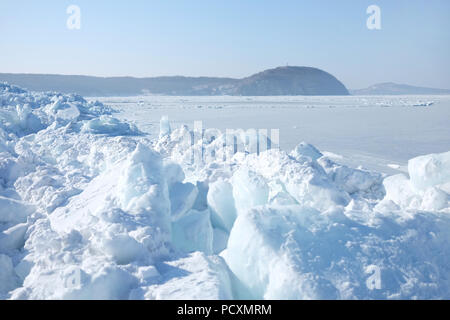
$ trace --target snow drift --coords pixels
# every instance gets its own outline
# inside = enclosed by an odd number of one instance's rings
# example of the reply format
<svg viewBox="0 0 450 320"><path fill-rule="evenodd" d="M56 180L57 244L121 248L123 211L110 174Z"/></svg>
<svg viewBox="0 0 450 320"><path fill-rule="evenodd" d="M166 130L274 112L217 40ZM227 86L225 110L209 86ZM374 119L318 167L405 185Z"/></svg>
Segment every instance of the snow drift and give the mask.
<svg viewBox="0 0 450 320"><path fill-rule="evenodd" d="M225 299L242 298L265 299L450 299L450 195L450 152L423 156L409 161L409 174L386 177L380 173L347 167L328 158L313 146L302 142L290 153L275 149L254 153L248 145L235 154L224 135L193 131L185 126L172 130L167 118L162 120L160 138L152 141L132 124L114 118L114 110L100 103L87 102L81 96L30 92L3 83L0 87L0 299Z"/></svg>

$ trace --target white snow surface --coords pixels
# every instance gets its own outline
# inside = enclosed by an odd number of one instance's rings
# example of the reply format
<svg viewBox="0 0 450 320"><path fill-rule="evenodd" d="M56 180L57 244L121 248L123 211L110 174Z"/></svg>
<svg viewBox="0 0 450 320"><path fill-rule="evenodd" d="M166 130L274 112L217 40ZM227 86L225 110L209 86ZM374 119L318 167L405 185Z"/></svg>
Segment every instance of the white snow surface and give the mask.
<svg viewBox="0 0 450 320"><path fill-rule="evenodd" d="M98 102L88 102L79 96L53 93L35 93L0 83L0 298L7 299L428 299L450 299L450 152L420 156L409 160L407 174L391 175L341 164L335 153L323 152L301 140L291 152L273 149L256 153L248 146L235 154L232 146L222 147L227 140L224 135L205 135L186 126L174 127L165 116L161 121L159 137L148 136L131 123L115 117L115 110Z"/></svg>

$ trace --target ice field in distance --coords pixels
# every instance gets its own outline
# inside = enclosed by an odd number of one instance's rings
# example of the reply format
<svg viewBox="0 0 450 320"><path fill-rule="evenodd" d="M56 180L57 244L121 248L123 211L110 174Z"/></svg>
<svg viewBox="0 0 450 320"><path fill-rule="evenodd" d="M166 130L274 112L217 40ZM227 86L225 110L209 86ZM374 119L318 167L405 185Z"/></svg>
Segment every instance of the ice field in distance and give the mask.
<svg viewBox="0 0 450 320"><path fill-rule="evenodd" d="M439 299L450 299L450 190L449 97L346 97L218 98L138 97L101 99L104 103L84 99L80 96L51 93L32 93L17 87L1 84L0 89L0 299ZM247 151L235 153L232 147L223 147L226 136L204 137L190 127L194 120L203 120L204 128L279 128L281 148L255 154ZM213 155L193 162L193 154ZM201 136L194 145L185 137ZM237 140L250 138L243 133Z"/></svg>
<svg viewBox="0 0 450 320"><path fill-rule="evenodd" d="M159 120L166 114L175 126L183 124L193 126L194 121L202 121L205 128L230 129L280 129L280 147L285 150L291 150L301 141L308 141L323 151L329 152L342 162L356 167L360 166L392 174L398 172L398 168L405 173L408 159L424 154L444 152L450 150L450 96L421 96L334 96L245 97L218 96L212 97L184 97L152 96L95 98L120 111L115 117L135 122L140 129L154 136L159 135Z"/></svg>

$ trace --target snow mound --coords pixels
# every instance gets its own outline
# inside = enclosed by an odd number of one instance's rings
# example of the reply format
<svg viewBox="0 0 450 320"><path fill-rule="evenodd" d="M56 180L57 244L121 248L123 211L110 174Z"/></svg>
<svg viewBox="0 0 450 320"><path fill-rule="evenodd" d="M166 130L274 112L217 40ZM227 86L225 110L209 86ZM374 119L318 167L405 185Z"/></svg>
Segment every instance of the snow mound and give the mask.
<svg viewBox="0 0 450 320"><path fill-rule="evenodd" d="M106 134L110 136L116 136L137 135L141 134L139 130L132 124L122 122L119 120L110 116L103 115L98 118L90 120L83 124L82 131L90 133L99 134Z"/></svg>
<svg viewBox="0 0 450 320"><path fill-rule="evenodd" d="M173 175L182 171L177 164L166 165L160 155L149 148L150 142L137 131L134 126L111 117L113 110L99 103L88 103L79 96L47 93L31 93L12 86L2 85L0 123L1 140L0 193L0 247L2 269L0 275L6 279L0 290L0 295L23 299L119 299L128 298L132 289L139 286L142 268L149 268L159 261L166 259L173 250L171 240L172 236L171 205L174 199L169 198L169 183L178 178ZM186 202L182 195L176 195L180 203Z"/></svg>
<svg viewBox="0 0 450 320"><path fill-rule="evenodd" d="M130 298L135 299L162 300L170 299L175 300L224 300L233 299L232 287L228 268L222 258L217 256L207 256L199 251L173 261L169 261L156 265L161 272L153 282L149 281L149 285L132 290Z"/></svg>
<svg viewBox="0 0 450 320"><path fill-rule="evenodd" d="M442 154L433 154L417 157L408 161L408 170L413 187L418 190L423 190L427 188L443 184L450 183L450 151Z"/></svg>
<svg viewBox="0 0 450 320"><path fill-rule="evenodd" d="M215 252L221 253L233 273L232 282L238 298L277 299L388 299L441 298L449 295L450 284L443 275L448 273L448 249L450 216L441 214L448 208L445 191L434 186L423 195L422 205L409 208L397 205L391 199L403 198L402 194L410 192L400 184L391 182L398 178L359 168L355 169L335 162L307 143L302 143L289 154L273 149L258 154L245 147L231 156L223 157L234 146L224 145L228 139L223 135L206 136L182 126L158 142L159 151L181 165L192 183L202 182L208 185L207 204L210 209L214 243L222 245ZM209 154L212 148L218 156L195 161L197 154ZM375 271L380 275L379 282L370 282ZM417 266L417 261L427 261L423 267ZM445 168L437 166L437 171Z"/></svg>
<svg viewBox="0 0 450 320"><path fill-rule="evenodd" d="M382 184L383 182L383 175L376 172L359 169L354 169L344 165L341 165L325 157L321 157L318 162L323 168L331 180L337 185L348 193L354 196L360 196L368 198L373 197L380 199L384 196L384 192Z"/></svg>
<svg viewBox="0 0 450 320"><path fill-rule="evenodd" d="M330 179L323 168L314 160L308 157L302 157L295 159L284 152L279 150L269 150L259 155L251 154L245 158L245 164L260 175L267 181L272 182L272 187L270 191L273 200L282 198L286 200L285 205L291 202L313 207L322 210L339 205L346 205L350 200L349 194L343 190ZM260 200L258 204L263 204Z"/></svg>
<svg viewBox="0 0 450 320"><path fill-rule="evenodd" d="M278 299L347 299L450 298L449 270L450 210L449 153L419 157L409 161L409 177L402 175L387 177L375 172L344 166L332 160L311 145L302 142L290 153L277 149L267 137L251 131L236 130L231 138L217 130L182 127L173 130L167 118L162 118L160 138L151 140L130 123L114 118L114 110L97 102L87 102L81 96L31 92L5 84L0 84L0 299L231 299L235 298ZM272 148L255 148L256 141Z"/></svg>
<svg viewBox="0 0 450 320"><path fill-rule="evenodd" d="M448 274L450 258L445 252L450 238L450 219L430 213L418 213L405 221L398 220L398 216L372 213L371 221L360 222L351 217L362 213L337 209L320 212L314 209L300 206L262 206L254 208L245 214L239 215L231 232L227 248L223 255L229 266L250 294L244 298L288 299L427 299L448 296L449 280L443 275ZM380 271L380 287L374 289L366 283L370 275L366 271L375 268Z"/></svg>
<svg viewBox="0 0 450 320"><path fill-rule="evenodd" d="M301 143L297 145L291 153L291 157L298 158L304 156L310 157L312 160L316 160L323 156L323 154L316 148L312 145L305 142L301 142Z"/></svg>
<svg viewBox="0 0 450 320"><path fill-rule="evenodd" d="M403 174L391 176L385 179L383 183L386 190L386 198L378 205L381 207L385 205L390 201L400 209L404 209L434 211L438 211L450 213L450 152L439 154L433 154L422 156L409 160L408 167L409 179Z"/></svg>

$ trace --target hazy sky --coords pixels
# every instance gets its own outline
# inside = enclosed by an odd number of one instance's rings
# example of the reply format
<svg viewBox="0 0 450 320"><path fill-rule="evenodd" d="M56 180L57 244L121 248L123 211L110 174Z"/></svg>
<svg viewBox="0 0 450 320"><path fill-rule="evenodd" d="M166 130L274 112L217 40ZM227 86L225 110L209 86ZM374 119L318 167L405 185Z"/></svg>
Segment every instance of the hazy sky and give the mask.
<svg viewBox="0 0 450 320"><path fill-rule="evenodd" d="M395 82L434 87L450 88L450 0L310 0L274 1L252 0L196 0L182 1L94 0L48 1L0 0L0 72L79 74L107 76L126 75L142 77L168 75L244 77L266 69L286 64L318 67L333 74L349 88L360 88L379 82ZM366 8L374 3L381 8L381 30L368 30ZM81 30L69 30L66 26L68 15L65 10L73 3L81 8Z"/></svg>

